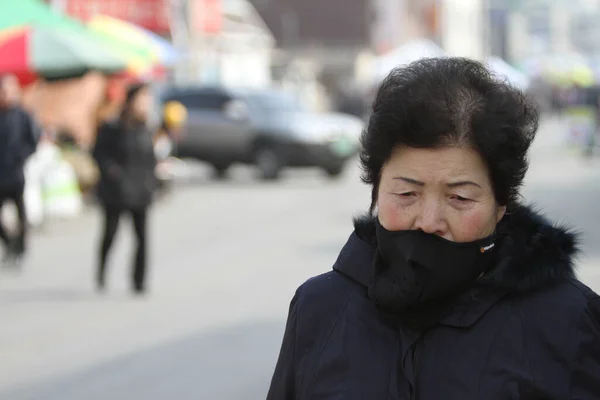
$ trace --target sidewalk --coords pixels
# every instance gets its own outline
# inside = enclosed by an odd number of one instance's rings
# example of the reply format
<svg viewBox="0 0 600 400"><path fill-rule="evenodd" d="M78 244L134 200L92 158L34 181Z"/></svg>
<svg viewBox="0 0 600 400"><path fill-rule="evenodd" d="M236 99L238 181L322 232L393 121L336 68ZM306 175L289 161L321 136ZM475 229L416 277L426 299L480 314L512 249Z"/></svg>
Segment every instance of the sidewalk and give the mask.
<svg viewBox="0 0 600 400"><path fill-rule="evenodd" d="M585 159L582 155L582 150L578 148L570 148L566 142L568 127L565 121L557 117L550 117L541 120L537 136L532 145L530 153L530 166L526 180L526 184L555 183L569 183L569 186L588 183L600 179L600 151L596 151L596 156L591 159Z"/></svg>
<svg viewBox="0 0 600 400"><path fill-rule="evenodd" d="M600 292L600 201L600 152L592 159L584 159L579 149L570 149L566 143L567 127L565 122L555 117L542 120L539 131L530 153L530 167L527 175L523 194L527 201L536 205L551 218L561 224L572 227L581 233L583 254L577 264L580 279Z"/></svg>

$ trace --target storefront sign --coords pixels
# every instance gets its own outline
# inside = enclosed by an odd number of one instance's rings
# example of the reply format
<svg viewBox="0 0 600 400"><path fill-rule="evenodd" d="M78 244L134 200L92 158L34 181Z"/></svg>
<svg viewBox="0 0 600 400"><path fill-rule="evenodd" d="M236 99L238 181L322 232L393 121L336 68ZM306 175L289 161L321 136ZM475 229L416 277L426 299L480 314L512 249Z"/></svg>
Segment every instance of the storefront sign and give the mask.
<svg viewBox="0 0 600 400"><path fill-rule="evenodd" d="M168 4L168 0L66 0L66 12L70 15L81 20L85 21L97 14L101 14L117 18L137 25L160 34L169 33Z"/></svg>
<svg viewBox="0 0 600 400"><path fill-rule="evenodd" d="M221 32L222 28L222 17L221 0L192 0L193 19L192 23L195 31L198 32L208 34L217 34Z"/></svg>

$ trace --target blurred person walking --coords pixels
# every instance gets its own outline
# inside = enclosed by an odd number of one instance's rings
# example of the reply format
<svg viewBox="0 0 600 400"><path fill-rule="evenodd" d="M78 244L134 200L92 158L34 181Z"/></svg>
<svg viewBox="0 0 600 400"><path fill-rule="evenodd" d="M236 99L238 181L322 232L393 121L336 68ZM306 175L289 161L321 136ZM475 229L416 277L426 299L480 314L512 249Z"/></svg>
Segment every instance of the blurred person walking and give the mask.
<svg viewBox="0 0 600 400"><path fill-rule="evenodd" d="M583 152L584 157L589 158L593 157L595 153L595 149L597 144L598 139L597 139L600 129L600 87L598 84L588 88L588 94L587 99L589 107L593 110L593 115L594 123L593 130L585 144L584 153Z"/></svg>
<svg viewBox="0 0 600 400"><path fill-rule="evenodd" d="M27 227L28 223L24 201L25 175L24 171L26 160L35 152L41 133L39 128L31 115L22 108L20 86L16 77L11 75L0 76L0 215L3 205L8 201L12 201L16 206L19 224L15 237L11 237L0 219L0 238L5 246L4 262L13 265L19 265L24 258L27 248Z"/></svg>
<svg viewBox="0 0 600 400"><path fill-rule="evenodd" d="M147 256L147 216L157 184L155 175L156 159L153 146L152 133L148 125L152 101L150 89L146 84L136 84L128 87L122 112L117 120L102 125L99 130L93 155L99 167L101 176L97 191L104 213L104 225L102 239L100 245L96 283L99 290L105 289L106 277L107 259L116 234L121 216L127 213L132 218L137 240L137 247L132 274L132 288L134 292L140 294L145 292L145 288Z"/></svg>
<svg viewBox="0 0 600 400"><path fill-rule="evenodd" d="M354 221L354 229L331 271L301 284L293 298L281 349L267 400L313 399L417 399L421 400L528 399L600 399L600 297L576 278L575 265L580 238L573 231L554 223L521 200L520 191L528 166L527 153L538 129L538 114L521 92L494 78L481 63L461 58L425 59L391 72L378 91L368 126L362 138L363 181L371 186L370 212Z"/></svg>
<svg viewBox="0 0 600 400"><path fill-rule="evenodd" d="M126 87L123 81L115 78L107 81L104 93L95 113L95 118L96 128L98 129L106 123L114 120L119 114L126 96Z"/></svg>
<svg viewBox="0 0 600 400"><path fill-rule="evenodd" d="M181 102L175 101L169 101L163 106L161 123L154 137L155 144L161 143L161 140L168 140L171 144L167 151L158 151L166 156L170 156L173 151L173 147L181 132L187 120L188 113L186 107Z"/></svg>
<svg viewBox="0 0 600 400"><path fill-rule="evenodd" d="M187 119L187 109L183 104L177 101L169 101L164 106L162 112L162 121L154 137L154 148L158 164L157 168L158 186L158 192L163 195L169 192L172 185L175 174L173 170L175 166L176 148L177 141ZM179 159L177 163L183 163Z"/></svg>

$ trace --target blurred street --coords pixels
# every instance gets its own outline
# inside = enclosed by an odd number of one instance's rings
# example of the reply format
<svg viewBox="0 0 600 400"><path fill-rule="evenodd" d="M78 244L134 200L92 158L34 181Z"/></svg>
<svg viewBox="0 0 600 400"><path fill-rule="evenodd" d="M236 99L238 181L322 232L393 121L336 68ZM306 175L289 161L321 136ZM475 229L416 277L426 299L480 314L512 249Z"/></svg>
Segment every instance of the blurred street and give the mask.
<svg viewBox="0 0 600 400"><path fill-rule="evenodd" d="M329 270L352 228L352 216L368 208L370 190L360 183L358 167L350 169L339 181L331 181L318 170L289 171L278 184L257 183L249 169L233 168L230 180L212 182L201 167L192 181L184 183L174 194L158 204L151 221L151 259L150 294L145 298L131 298L128 285L132 243L128 219L112 258L108 292L102 296L93 290L94 256L100 229L97 210L91 209L78 219L54 224L44 234L33 237L32 254L21 274L0 270L0 313L3 317L0 340L0 400L110 400L200 399L236 400L264 398L280 345L288 304L296 287L309 277ZM586 255L581 264L581 277L596 290L600 289L600 206L600 163L585 161L561 147L564 128L555 120L546 120L539 132L525 195L538 204L554 218L583 230Z"/></svg>

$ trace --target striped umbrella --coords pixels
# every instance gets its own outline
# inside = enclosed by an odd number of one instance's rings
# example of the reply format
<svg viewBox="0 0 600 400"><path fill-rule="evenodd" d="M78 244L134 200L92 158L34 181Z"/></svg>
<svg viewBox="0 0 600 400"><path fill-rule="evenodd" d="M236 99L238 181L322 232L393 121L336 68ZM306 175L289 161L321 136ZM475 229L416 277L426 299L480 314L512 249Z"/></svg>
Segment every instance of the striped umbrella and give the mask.
<svg viewBox="0 0 600 400"><path fill-rule="evenodd" d="M110 54L112 58L117 58L127 65L127 69L132 73L139 73L149 68L151 64L151 58L150 54L117 38L112 38L90 29L77 20L56 11L40 0L0 0L0 30L20 28L27 25L35 29L51 29L59 28L68 31L74 36L84 37L91 49L97 49L100 54Z"/></svg>
<svg viewBox="0 0 600 400"><path fill-rule="evenodd" d="M0 0L0 29L12 28L12 27L30 24L34 22L40 24L52 23L62 19L62 15L55 11L39 0Z"/></svg>
<svg viewBox="0 0 600 400"><path fill-rule="evenodd" d="M87 26L93 31L108 38L125 43L133 47L137 48L140 53L149 55L154 63L164 65L171 65L177 61L179 57L179 53L170 42L156 34L138 26L113 17L102 15L96 15L88 22Z"/></svg>
<svg viewBox="0 0 600 400"><path fill-rule="evenodd" d="M90 70L94 70L106 73L113 73L121 71L127 68L127 63L104 49L96 46L97 42L88 36L75 34L71 29L45 27L23 26L0 31L0 73L11 73L17 75L24 84L30 82L38 76L50 79L55 79L80 75Z"/></svg>

